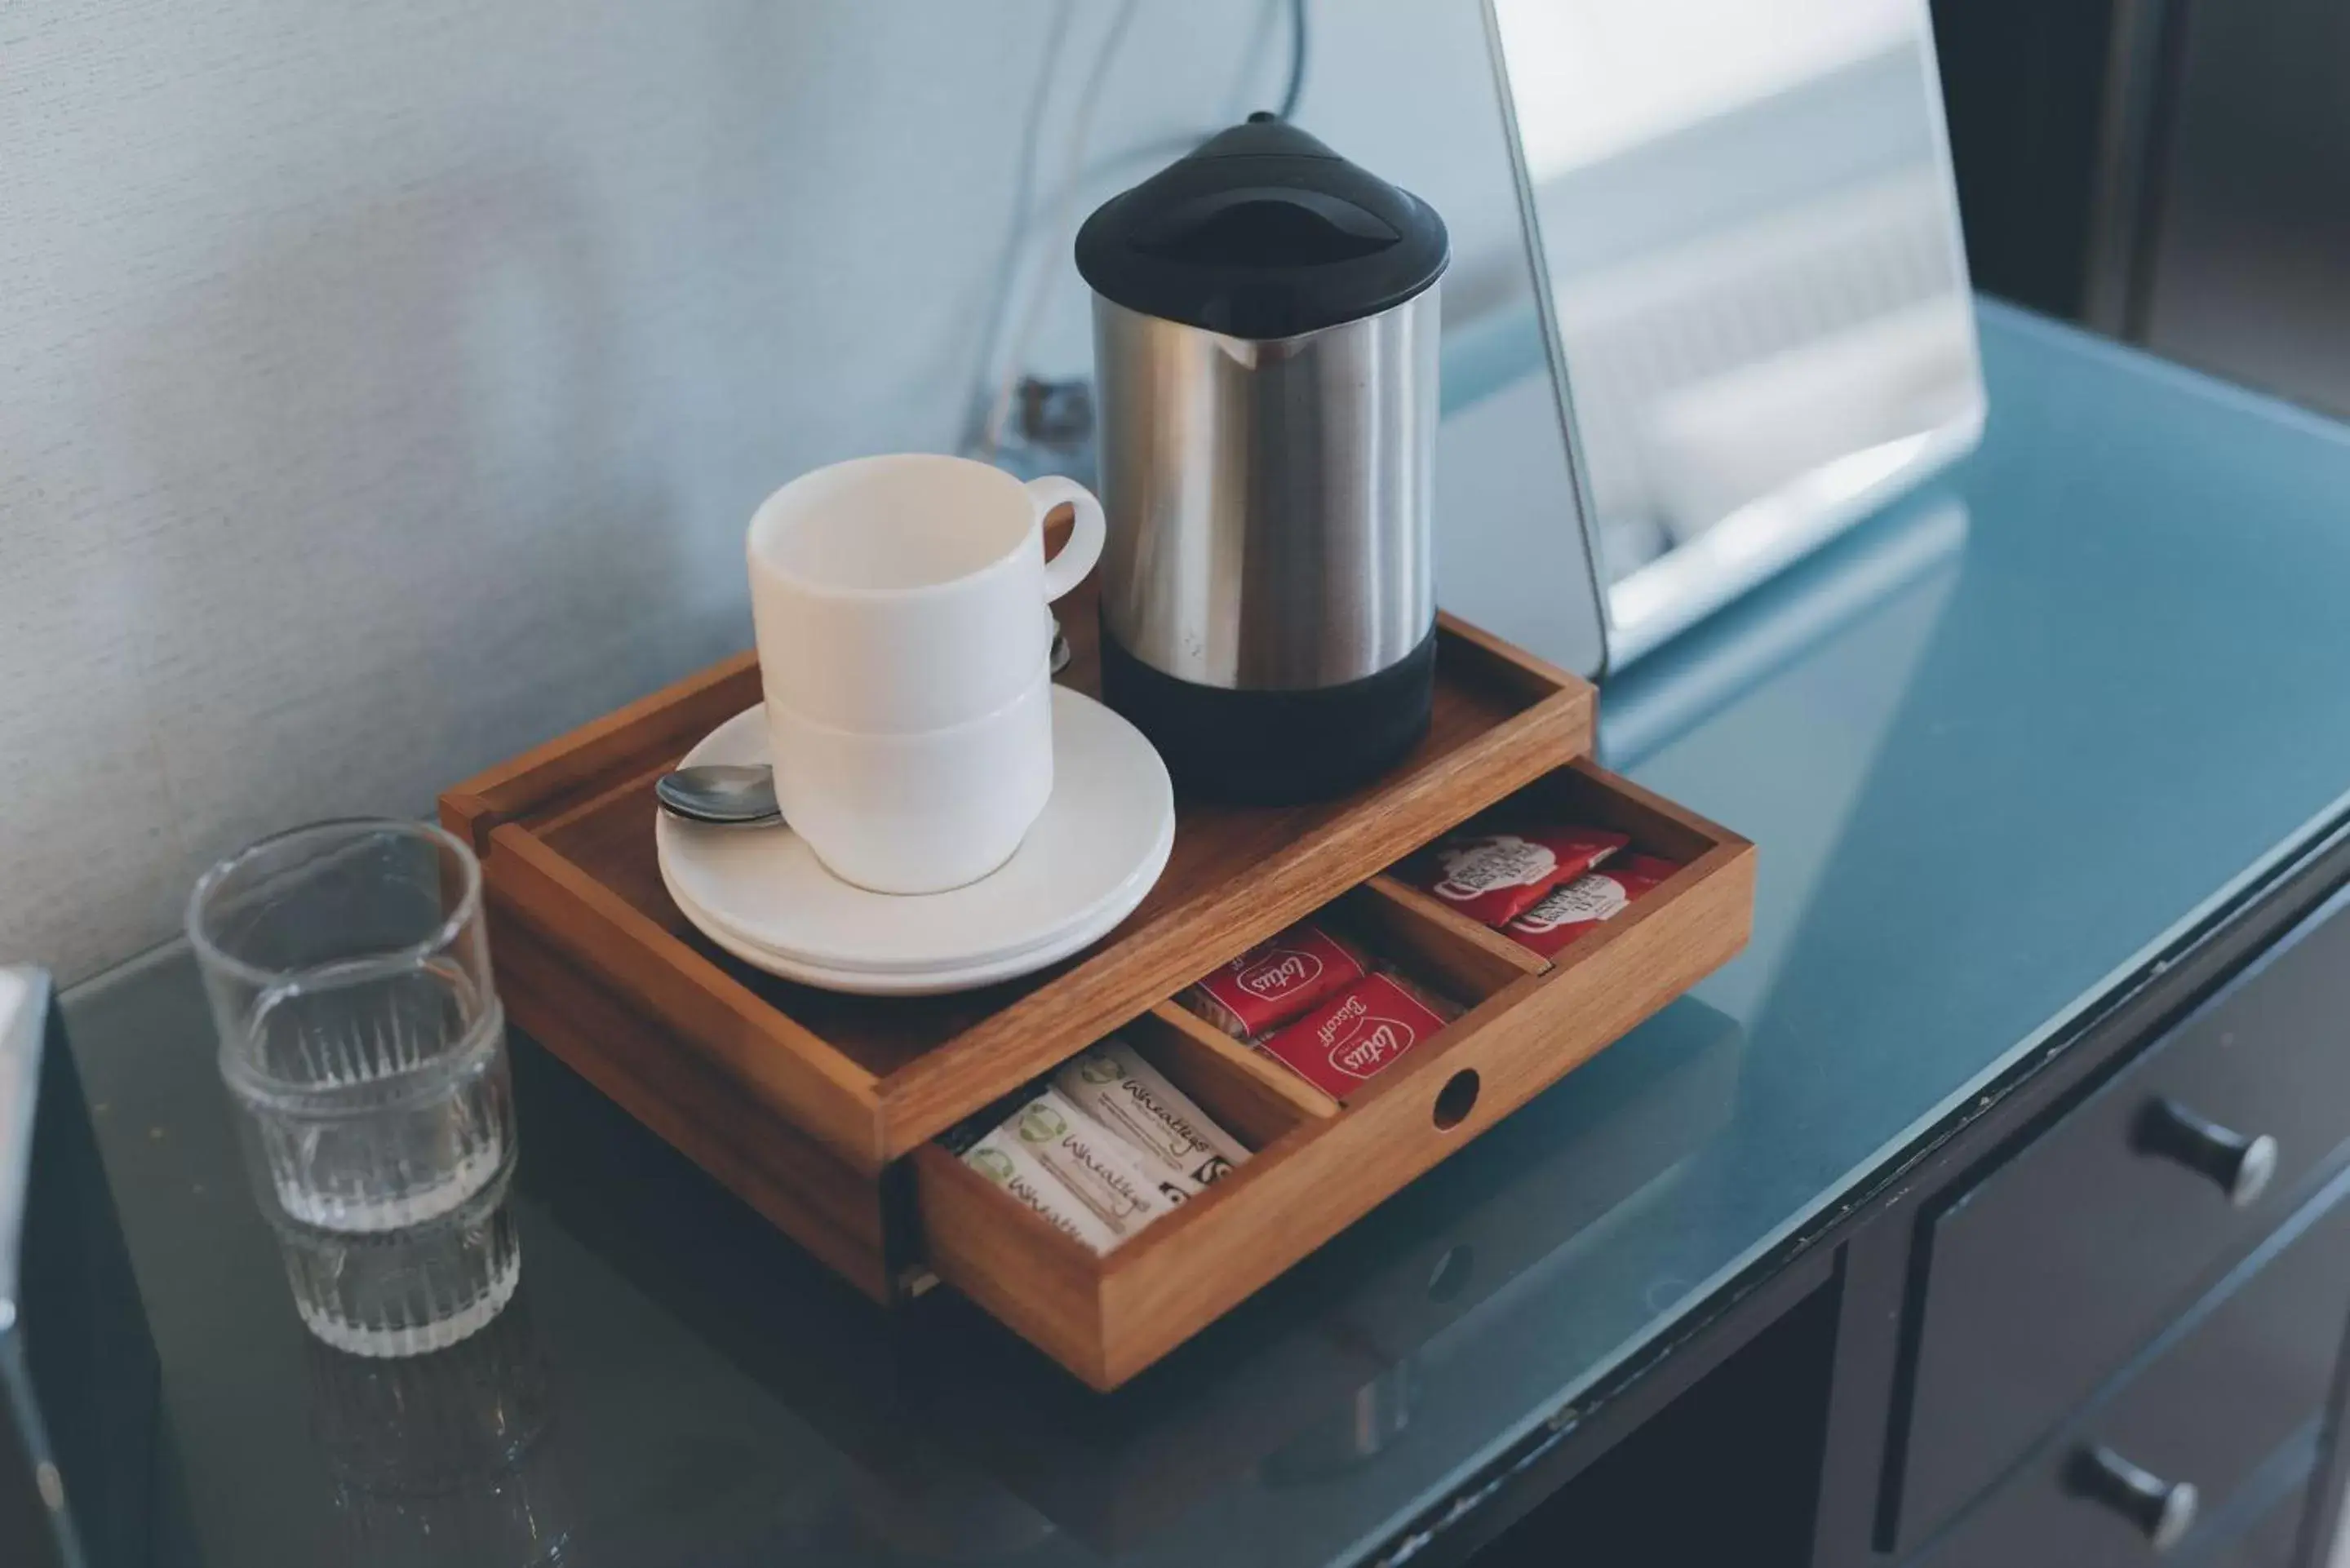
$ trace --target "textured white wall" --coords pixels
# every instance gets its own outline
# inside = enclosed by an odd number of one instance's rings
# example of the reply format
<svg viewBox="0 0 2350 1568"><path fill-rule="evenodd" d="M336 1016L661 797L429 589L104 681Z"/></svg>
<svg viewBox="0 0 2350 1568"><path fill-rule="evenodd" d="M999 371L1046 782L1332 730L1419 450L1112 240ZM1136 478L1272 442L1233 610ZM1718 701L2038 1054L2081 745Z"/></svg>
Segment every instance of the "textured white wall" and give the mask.
<svg viewBox="0 0 2350 1568"><path fill-rule="evenodd" d="M191 878L211 857L259 833L323 815L426 812L440 787L747 642L739 530L762 494L803 468L863 451L952 447L967 418L989 301L1011 229L1025 116L1057 27L1069 26L1061 71L1087 65L1114 8L1104 0L497 0L345 6L293 0L49 0L0 7L0 950L80 974L171 933ZM1305 122L1433 197L1470 233L1499 234L1510 211L1471 0L1317 0L1316 63ZM1103 152L1218 124L1273 97L1285 43L1271 0L1144 0L1094 140ZM1081 343L1081 294L1057 292L1047 345ZM1466 139L1478 194L1448 203L1436 187ZM1073 88L1045 120L1046 184L1057 179Z"/></svg>

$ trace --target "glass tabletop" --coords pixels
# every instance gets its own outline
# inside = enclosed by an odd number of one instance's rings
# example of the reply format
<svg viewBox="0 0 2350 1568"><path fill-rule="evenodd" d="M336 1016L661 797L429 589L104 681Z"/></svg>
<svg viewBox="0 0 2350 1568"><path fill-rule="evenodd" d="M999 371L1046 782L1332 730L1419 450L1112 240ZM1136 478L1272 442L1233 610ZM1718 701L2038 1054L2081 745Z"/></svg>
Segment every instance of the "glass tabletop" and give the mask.
<svg viewBox="0 0 2350 1568"><path fill-rule="evenodd" d="M1309 1564L1356 1561L1821 1215L2021 1053L2338 809L2350 775L2350 623L2335 602L2350 570L2350 443L2334 425L2001 308L1981 309L1992 422L1976 458L1607 690L1606 759L1762 846L1757 920L1751 950L1115 1397L1094 1397L945 1290L888 1315L853 1293L533 1044L516 1041L523 1287L505 1318L458 1351L414 1362L356 1363L306 1339L242 1178L192 966L171 949L76 992L69 1018L161 1360L169 1434L200 1563Z"/></svg>

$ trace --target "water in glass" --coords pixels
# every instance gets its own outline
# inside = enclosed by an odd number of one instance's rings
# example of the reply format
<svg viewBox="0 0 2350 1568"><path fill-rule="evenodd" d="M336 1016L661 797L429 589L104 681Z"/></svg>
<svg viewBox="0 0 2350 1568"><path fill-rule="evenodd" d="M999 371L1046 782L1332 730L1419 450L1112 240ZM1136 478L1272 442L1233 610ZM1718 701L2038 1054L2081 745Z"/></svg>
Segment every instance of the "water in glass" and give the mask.
<svg viewBox="0 0 2350 1568"><path fill-rule="evenodd" d="M476 864L463 843L423 824L355 822L320 825L262 842L207 873L192 900L189 924L220 1026L222 1075L239 1105L256 1198L277 1231L298 1313L322 1341L361 1355L410 1355L456 1343L497 1315L518 1280L519 1255L505 1199L516 1150L502 1010L491 986Z"/></svg>

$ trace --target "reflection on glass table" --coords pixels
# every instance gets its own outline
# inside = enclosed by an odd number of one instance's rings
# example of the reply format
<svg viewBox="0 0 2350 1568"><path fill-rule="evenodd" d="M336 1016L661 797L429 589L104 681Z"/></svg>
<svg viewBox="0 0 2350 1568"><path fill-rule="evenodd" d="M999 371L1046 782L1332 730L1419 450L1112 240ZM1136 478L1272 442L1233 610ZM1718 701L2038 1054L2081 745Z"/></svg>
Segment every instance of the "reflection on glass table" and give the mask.
<svg viewBox="0 0 2350 1568"><path fill-rule="evenodd" d="M1548 282L1547 306L1608 592L1611 663L1635 658L1976 443L1986 409L1924 0L1811 0L1758 7L1742 0L1492 0L1529 216Z"/></svg>
<svg viewBox="0 0 2350 1568"><path fill-rule="evenodd" d="M546 1355L524 1289L487 1327L450 1347L411 1357L362 1357L314 1342L306 1348L312 1433L335 1483L334 1508L341 1526L339 1561L357 1568L405 1568L442 1563L493 1562L525 1568L570 1562L568 1512L562 1496L560 1446L548 1440L550 1390Z"/></svg>
<svg viewBox="0 0 2350 1568"><path fill-rule="evenodd" d="M1679 1293L1694 1271L1652 1249L1659 1218L1686 1201L1684 1172L1735 1115L1745 1056L1743 1033L1719 1011L1686 999L1511 1117L1111 1400L1099 1397L944 1289L894 1314L879 1311L525 1037L514 1041L514 1084L529 1124L512 1206L534 1263L506 1314L461 1345L422 1357L369 1362L315 1343L284 1290L270 1228L243 1189L234 1110L214 1073L194 966L181 954L89 997L76 1023L92 1044L90 1089L171 1380L156 1438L185 1462L194 1516L154 1563L277 1562L466 1564L806 1562L1053 1568L1221 1560L1243 1541L1279 1539L1268 1561L1327 1561L1360 1541L1398 1501L1426 1493L1490 1439L1494 1402L1524 1399L1558 1355L1588 1354L1557 1317L1557 1291L1581 1295L1596 1275Z"/></svg>
<svg viewBox="0 0 2350 1568"><path fill-rule="evenodd" d="M1736 1099L1740 1032L1727 1017L1685 1001L1655 1020L1641 1049L1602 1057L1578 1075L1577 1094L1541 1098L1385 1206L1378 1236L1349 1231L1110 1400L1094 1396L975 1311L939 1291L895 1320L816 1274L806 1259L549 1058L531 1048L516 1054L517 1081L534 1116L524 1188L555 1222L852 1459L858 1472L821 1529L885 1560L1024 1562L1049 1538L1081 1544L1102 1561L1159 1561L1202 1503L1243 1498L1272 1519L1393 1456L1412 1468L1451 1446L1441 1439L1414 1459L1389 1451L1433 1428L1474 1421L1481 1389L1511 1368L1482 1349L1520 1309L1512 1284L1556 1263L1624 1206L1659 1201L1677 1165L1721 1128Z"/></svg>

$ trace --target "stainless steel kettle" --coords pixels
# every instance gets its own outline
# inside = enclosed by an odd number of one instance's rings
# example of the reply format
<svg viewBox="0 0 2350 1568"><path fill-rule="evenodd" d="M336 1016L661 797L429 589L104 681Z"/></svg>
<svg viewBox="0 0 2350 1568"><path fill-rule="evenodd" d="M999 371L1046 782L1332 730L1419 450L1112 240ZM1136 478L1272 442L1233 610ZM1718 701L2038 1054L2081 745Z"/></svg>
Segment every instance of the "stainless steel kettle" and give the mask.
<svg viewBox="0 0 2350 1568"><path fill-rule="evenodd" d="M1431 462L1438 410L1439 280L1450 259L1446 228L1431 208L1274 116L1258 114L1094 212L1076 238L1076 265L1093 290L1100 483L1110 534L1102 562L1103 694L1156 742L1181 785L1254 800L1296 800L1340 793L1393 765L1427 730L1435 659Z"/></svg>

